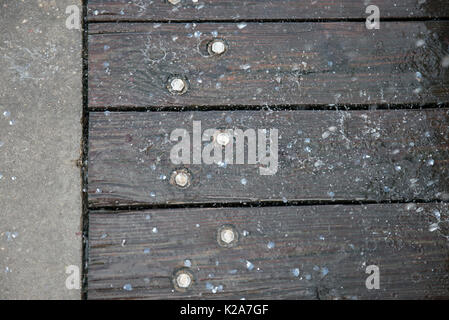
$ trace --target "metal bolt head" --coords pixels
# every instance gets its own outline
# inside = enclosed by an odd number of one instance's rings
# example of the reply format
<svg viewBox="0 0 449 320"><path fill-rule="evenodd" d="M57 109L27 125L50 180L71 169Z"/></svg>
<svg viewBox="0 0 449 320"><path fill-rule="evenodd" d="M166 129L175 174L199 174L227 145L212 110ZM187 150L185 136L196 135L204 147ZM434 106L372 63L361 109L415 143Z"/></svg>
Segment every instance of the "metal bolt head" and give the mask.
<svg viewBox="0 0 449 320"><path fill-rule="evenodd" d="M185 90L186 86L185 80L184 80L180 78L175 78L171 79L169 84L170 86L171 91L177 93L181 93Z"/></svg>
<svg viewBox="0 0 449 320"><path fill-rule="evenodd" d="M217 240L220 246L227 247L231 247L235 246L238 241L238 233L236 229L233 226L229 225L225 225L221 227L218 229Z"/></svg>
<svg viewBox="0 0 449 320"><path fill-rule="evenodd" d="M185 289L189 287L190 286L192 281L191 276L186 273L182 272L178 274L176 280L178 286Z"/></svg>
<svg viewBox="0 0 449 320"><path fill-rule="evenodd" d="M179 172L175 177L175 181L177 185L181 187L185 187L188 183L188 175L183 172Z"/></svg>
<svg viewBox="0 0 449 320"><path fill-rule="evenodd" d="M226 47L223 41L214 41L211 48L212 52L213 52L217 54L221 54L225 52L226 48Z"/></svg>
<svg viewBox="0 0 449 320"><path fill-rule="evenodd" d="M177 170L172 173L170 181L173 184L181 188L187 188L190 184L191 177L189 172L185 169L180 169L182 170Z"/></svg>
<svg viewBox="0 0 449 320"><path fill-rule="evenodd" d="M224 40L218 39L216 39L209 43L208 48L210 54L213 55L220 55L224 53L227 49L227 46Z"/></svg>
<svg viewBox="0 0 449 320"><path fill-rule="evenodd" d="M180 3L182 1L180 0L169 0L167 1L174 5L176 5Z"/></svg>
<svg viewBox="0 0 449 320"><path fill-rule="evenodd" d="M180 269L179 269L174 272L172 281L174 286L177 291L184 292L190 289L193 284L194 280L194 277L190 269L186 268L182 268Z"/></svg>
<svg viewBox="0 0 449 320"><path fill-rule="evenodd" d="M234 232L232 230L228 229L224 229L223 231L222 229L220 236L221 236L221 240L226 243L229 244L233 242L235 238Z"/></svg>
<svg viewBox="0 0 449 320"><path fill-rule="evenodd" d="M231 138L228 132L221 132L217 134L215 140L219 145L225 146L230 143Z"/></svg>

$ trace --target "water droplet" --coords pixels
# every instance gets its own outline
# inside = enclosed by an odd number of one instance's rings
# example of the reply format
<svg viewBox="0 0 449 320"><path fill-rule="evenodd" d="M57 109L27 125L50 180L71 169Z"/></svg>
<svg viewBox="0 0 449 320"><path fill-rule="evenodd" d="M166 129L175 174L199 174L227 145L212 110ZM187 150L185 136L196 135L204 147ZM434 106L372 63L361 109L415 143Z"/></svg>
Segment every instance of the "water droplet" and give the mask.
<svg viewBox="0 0 449 320"><path fill-rule="evenodd" d="M328 268L324 267L322 268L321 269L321 274L323 277L327 275L329 272Z"/></svg>
<svg viewBox="0 0 449 320"><path fill-rule="evenodd" d="M253 263L249 262L251 261L246 260L246 268L250 271L254 269L254 267Z"/></svg>
<svg viewBox="0 0 449 320"><path fill-rule="evenodd" d="M275 243L271 241L269 243L268 241L267 248L269 249L273 249L275 247Z"/></svg>
<svg viewBox="0 0 449 320"><path fill-rule="evenodd" d="M439 210L434 210L433 213L435 217L439 220L441 219L441 215Z"/></svg>
<svg viewBox="0 0 449 320"><path fill-rule="evenodd" d="M439 229L438 223L432 223L429 227L429 231L432 232L437 231L435 230Z"/></svg>
<svg viewBox="0 0 449 320"><path fill-rule="evenodd" d="M238 24L237 25L238 29L242 29L246 27L248 25L245 23L240 23Z"/></svg>
<svg viewBox="0 0 449 320"><path fill-rule="evenodd" d="M415 75L415 79L420 82L421 82L423 77L421 73L420 72L416 72Z"/></svg>
<svg viewBox="0 0 449 320"><path fill-rule="evenodd" d="M18 234L18 232L6 232L5 234L7 238L7 241L11 241L17 238Z"/></svg>
<svg viewBox="0 0 449 320"><path fill-rule="evenodd" d="M294 277L298 277L300 273L300 272L299 268L295 268L291 270L291 274L292 273Z"/></svg>
<svg viewBox="0 0 449 320"><path fill-rule="evenodd" d="M152 230L153 233L158 233L158 231L157 227L154 227Z"/></svg>
<svg viewBox="0 0 449 320"><path fill-rule="evenodd" d="M425 41L421 39L420 39L418 40L417 40L415 44L416 44L417 47L421 47L425 45Z"/></svg>
<svg viewBox="0 0 449 320"><path fill-rule="evenodd" d="M185 260L184 261L184 265L185 267L189 267L189 269L192 265L192 264L191 260L187 259Z"/></svg>
<svg viewBox="0 0 449 320"><path fill-rule="evenodd" d="M248 184L247 183L247 179L243 178L241 180L241 184L244 185Z"/></svg>
<svg viewBox="0 0 449 320"><path fill-rule="evenodd" d="M123 287L124 290L128 291L132 291L133 289L131 284L125 284Z"/></svg>

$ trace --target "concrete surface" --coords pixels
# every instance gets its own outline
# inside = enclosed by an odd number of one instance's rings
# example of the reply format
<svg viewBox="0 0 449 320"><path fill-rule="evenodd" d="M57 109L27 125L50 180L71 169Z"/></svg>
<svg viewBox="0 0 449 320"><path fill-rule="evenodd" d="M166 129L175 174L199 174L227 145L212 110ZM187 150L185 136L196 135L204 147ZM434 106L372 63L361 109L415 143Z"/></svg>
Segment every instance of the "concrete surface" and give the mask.
<svg viewBox="0 0 449 320"><path fill-rule="evenodd" d="M0 299L80 299L80 290L67 290L66 285L66 266L73 265L81 267L81 191L80 170L75 164L80 155L82 100L82 40L81 30L70 30L66 28L66 6L77 5L81 9L81 0L0 0L0 249Z"/></svg>

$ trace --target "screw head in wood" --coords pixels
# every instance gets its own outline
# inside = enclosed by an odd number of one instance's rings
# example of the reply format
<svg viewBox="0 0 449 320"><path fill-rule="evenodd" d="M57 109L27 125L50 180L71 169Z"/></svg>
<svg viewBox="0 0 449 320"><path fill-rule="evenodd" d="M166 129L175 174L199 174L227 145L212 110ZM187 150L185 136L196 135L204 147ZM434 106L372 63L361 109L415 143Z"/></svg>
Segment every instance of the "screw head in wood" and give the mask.
<svg viewBox="0 0 449 320"><path fill-rule="evenodd" d="M190 184L191 180L191 176L187 169L181 169L173 172L170 179L171 184L175 185L181 188L187 188Z"/></svg>
<svg viewBox="0 0 449 320"><path fill-rule="evenodd" d="M187 268L182 268L174 272L173 279L173 284L176 290L179 291L184 292L188 290L193 285L194 279L193 275L189 269Z"/></svg>
<svg viewBox="0 0 449 320"><path fill-rule="evenodd" d="M226 146L231 141L231 137L229 133L227 132L220 132L216 135L215 140L219 145Z"/></svg>
<svg viewBox="0 0 449 320"><path fill-rule="evenodd" d="M182 1L180 0L168 0L168 2L174 5L176 5L180 3Z"/></svg>
<svg viewBox="0 0 449 320"><path fill-rule="evenodd" d="M227 49L227 45L224 40L220 39L215 39L209 43L208 48L209 54L214 55L220 55L224 53Z"/></svg>
<svg viewBox="0 0 449 320"><path fill-rule="evenodd" d="M188 84L187 80L183 77L179 76L174 76L169 78L167 85L168 90L173 94L181 95L185 93L188 89Z"/></svg>
<svg viewBox="0 0 449 320"><path fill-rule="evenodd" d="M186 273L179 273L176 279L177 283L180 288L188 288L190 285L192 281L191 277Z"/></svg>
<svg viewBox="0 0 449 320"><path fill-rule="evenodd" d="M230 225L224 225L218 229L217 238L217 240L220 246L225 247L232 247L236 245L238 241L239 236L237 231L234 226Z"/></svg>

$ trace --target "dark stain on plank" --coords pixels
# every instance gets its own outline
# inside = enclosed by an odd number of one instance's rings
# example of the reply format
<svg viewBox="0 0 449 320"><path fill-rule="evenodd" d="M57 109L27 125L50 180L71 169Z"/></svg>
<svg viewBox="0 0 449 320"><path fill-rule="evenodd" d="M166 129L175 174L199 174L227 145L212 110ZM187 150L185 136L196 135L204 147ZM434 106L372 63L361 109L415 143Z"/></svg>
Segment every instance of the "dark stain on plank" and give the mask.
<svg viewBox="0 0 449 320"><path fill-rule="evenodd" d="M366 14L366 8L370 3L379 6L381 18L440 18L449 16L449 3L445 0L403 0L395 2L388 0L377 0L373 3L360 1L346 0L312 1L284 0L254 0L246 1L224 0L201 0L196 3L190 0L181 0L181 4L173 5L165 0L88 0L88 18L90 22L99 21L168 21L187 20L191 21L210 20L246 20L251 19L260 20L267 19L271 20L276 19L288 20L295 19L364 19L370 14Z"/></svg>
<svg viewBox="0 0 449 320"><path fill-rule="evenodd" d="M112 110L119 107L251 106L257 105L306 107L312 105L324 106L338 104L354 105L365 104L417 104L444 103L449 101L449 69L446 64L449 57L449 22L384 22L381 30L367 30L364 23L353 22L337 23L248 23L241 29L237 23L159 24L94 24L89 28L91 33L105 33L89 35L89 108L106 107ZM189 90L184 95L173 95L167 89L167 81L173 74L188 78ZM224 39L230 45L226 53L219 56L208 56L204 46L214 38Z"/></svg>
<svg viewBox="0 0 449 320"><path fill-rule="evenodd" d="M408 204L384 205L338 205L287 207L197 209L180 209L111 213L90 212L89 235L88 299L329 299L449 299L449 227L448 204ZM172 273L187 264L196 281L187 292L177 292L172 285ZM240 235L238 244L231 248L219 247L216 238L217 230L224 224L232 224ZM377 265L380 271L380 289L367 290L365 283L368 276L365 269L370 265Z"/></svg>
<svg viewBox="0 0 449 320"><path fill-rule="evenodd" d="M237 203L269 201L290 202L307 200L324 201L390 201L419 200L428 201L449 199L449 168L448 164L449 136L449 112L446 108L421 110L319 111L255 111L155 112L143 112L107 113L94 112L90 113L89 147L88 198L90 207L105 207L158 204ZM171 141L171 132L176 129L185 129L192 139L192 121L201 121L202 131L209 129L266 129L271 135L272 129L278 129L278 171L273 175L261 175L260 164L248 164L247 150L245 146L245 164L235 164L235 145L233 161L219 161L215 164L173 164L170 158L170 152L179 140ZM169 183L172 172L180 168L187 168L192 176L191 185L186 189L181 189Z"/></svg>

